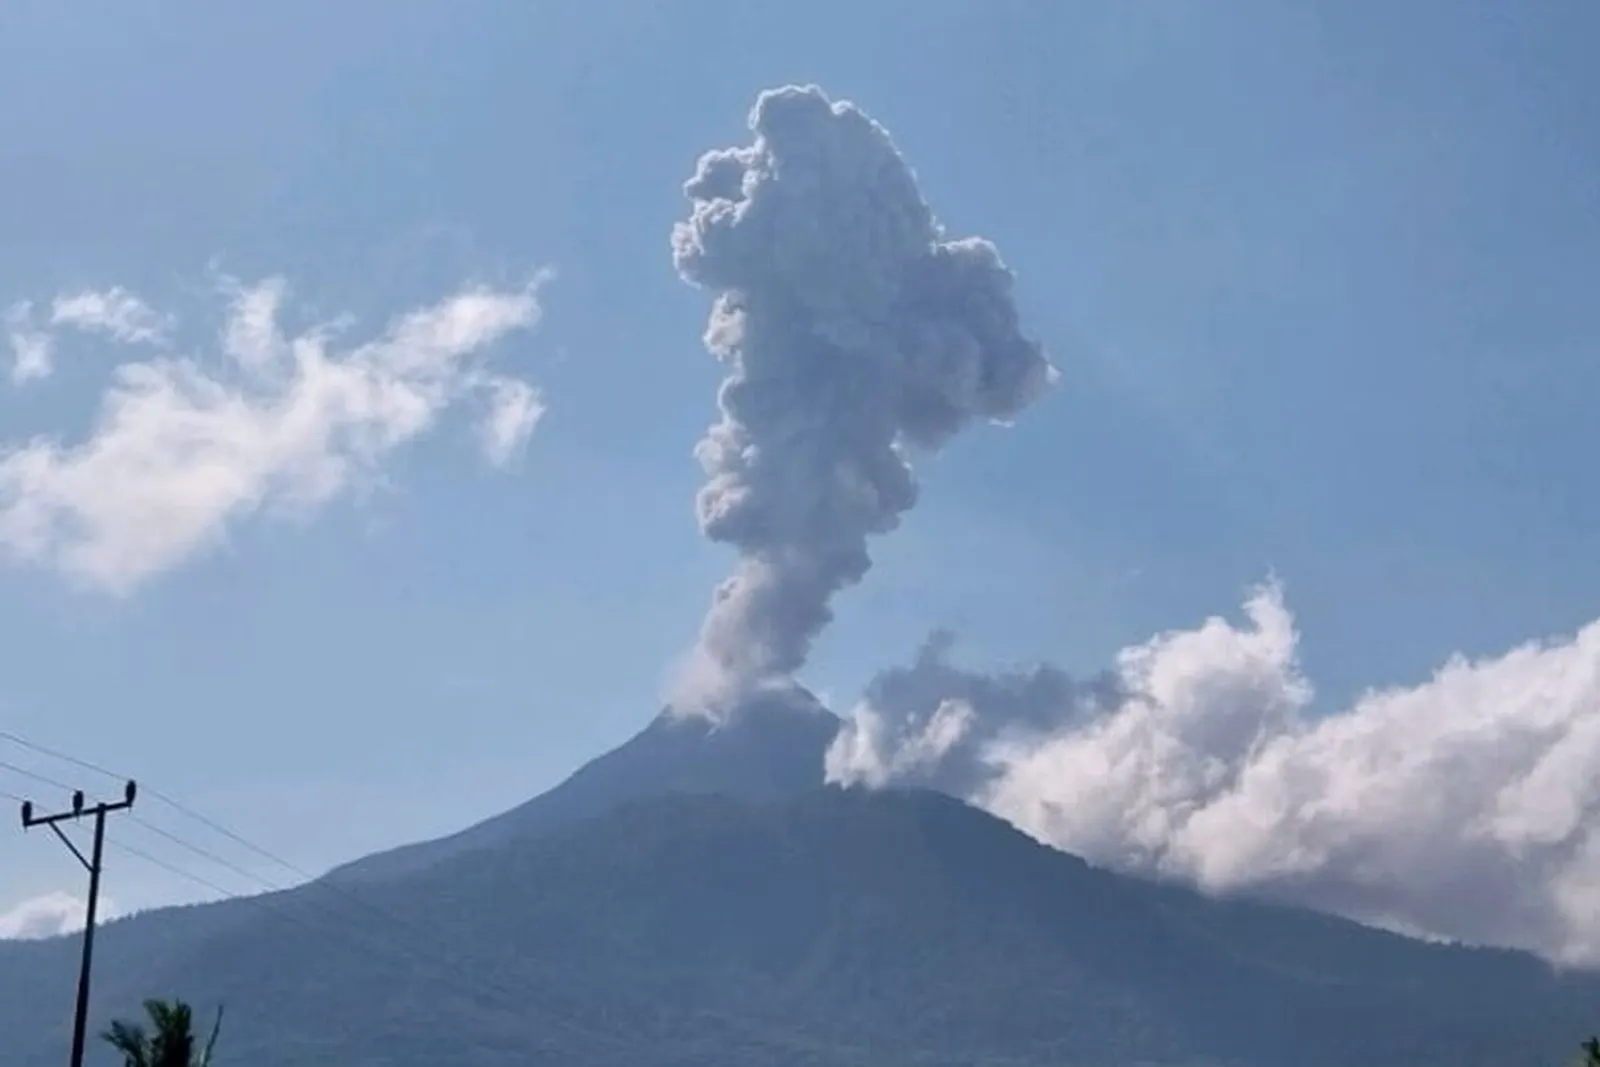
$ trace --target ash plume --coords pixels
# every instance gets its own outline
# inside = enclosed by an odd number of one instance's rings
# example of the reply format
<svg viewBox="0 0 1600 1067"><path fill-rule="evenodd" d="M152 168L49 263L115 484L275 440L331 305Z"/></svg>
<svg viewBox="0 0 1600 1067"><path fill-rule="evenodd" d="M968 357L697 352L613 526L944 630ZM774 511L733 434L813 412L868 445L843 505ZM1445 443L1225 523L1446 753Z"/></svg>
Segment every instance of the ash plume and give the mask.
<svg viewBox="0 0 1600 1067"><path fill-rule="evenodd" d="M948 239L922 197L913 173L884 128L850 103L832 101L816 88L791 86L761 93L749 117L753 144L705 153L685 190L693 211L673 232L674 263L682 279L715 294L704 344L728 371L717 396L721 417L696 449L708 477L696 503L704 535L739 550L734 573L720 585L672 701L678 713L723 715L742 694L782 682L804 663L813 640L831 619L831 597L859 581L870 567L867 538L891 531L918 497L907 449L936 450L974 420L1009 420L1036 399L1056 374L1038 344L1021 334L1010 272L991 243L980 238Z"/></svg>

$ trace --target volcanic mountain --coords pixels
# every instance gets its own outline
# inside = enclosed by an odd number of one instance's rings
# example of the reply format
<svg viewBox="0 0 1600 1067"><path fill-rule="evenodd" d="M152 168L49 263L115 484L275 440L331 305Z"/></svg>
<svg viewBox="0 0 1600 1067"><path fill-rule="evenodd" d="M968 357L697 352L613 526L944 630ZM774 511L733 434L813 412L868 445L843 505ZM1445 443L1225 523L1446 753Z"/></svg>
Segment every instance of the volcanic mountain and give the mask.
<svg viewBox="0 0 1600 1067"><path fill-rule="evenodd" d="M1147 1064L1364 1067L1557 1063L1600 1019L1600 977L1556 972L1528 955L1423 943L1317 914L1245 901L1222 901L1101 871L957 800L932 793L843 791L820 786L822 754L838 723L803 691L768 695L723 726L664 717L540 798L455 836L370 857L289 892L140 914L102 930L94 1014L97 1026L149 996L185 996L203 1012L227 1004L220 1054L230 1065L681 1067ZM63 1056L78 945L67 939L0 944L0 1024L8 1035L7 1064L45 1067Z"/></svg>

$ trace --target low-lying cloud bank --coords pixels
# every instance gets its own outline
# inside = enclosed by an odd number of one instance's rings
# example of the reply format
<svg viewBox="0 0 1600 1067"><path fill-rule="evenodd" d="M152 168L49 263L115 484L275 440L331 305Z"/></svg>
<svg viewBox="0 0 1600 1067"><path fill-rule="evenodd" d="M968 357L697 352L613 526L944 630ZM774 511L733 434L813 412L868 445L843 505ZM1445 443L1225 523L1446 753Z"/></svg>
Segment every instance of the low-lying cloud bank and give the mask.
<svg viewBox="0 0 1600 1067"><path fill-rule="evenodd" d="M88 435L71 443L49 435L0 444L0 555L50 566L88 585L123 593L219 541L232 523L257 513L304 514L371 478L391 454L433 429L447 409L472 401L478 410L477 438L487 461L501 466L514 460L544 409L538 390L523 379L489 369L487 351L509 335L537 325L542 274L526 286L510 289L466 288L435 303L396 315L375 336L351 341L348 316L290 333L281 325L288 289L282 278L226 286L221 327L196 350L177 348L177 316L157 311L123 288L65 294L49 303L48 313L23 300L5 314L15 384L35 386L55 370L57 332L70 329L118 348L141 346L139 357L114 365Z"/></svg>
<svg viewBox="0 0 1600 1067"><path fill-rule="evenodd" d="M1278 586L1252 591L1240 622L1211 617L1195 629L1169 631L1122 652L1107 676L1082 683L1049 666L992 675L964 670L950 663L948 638L936 638L911 666L887 672L875 682L827 756L830 781L859 785L922 784L965 796L1047 842L1126 873L1180 880L1210 892L1264 895L1404 931L1447 939L1528 949L1560 963L1600 964L1600 620L1566 639L1524 645L1494 659L1452 658L1422 685L1369 692L1335 715L1309 715L1312 687L1297 662L1297 629Z"/></svg>

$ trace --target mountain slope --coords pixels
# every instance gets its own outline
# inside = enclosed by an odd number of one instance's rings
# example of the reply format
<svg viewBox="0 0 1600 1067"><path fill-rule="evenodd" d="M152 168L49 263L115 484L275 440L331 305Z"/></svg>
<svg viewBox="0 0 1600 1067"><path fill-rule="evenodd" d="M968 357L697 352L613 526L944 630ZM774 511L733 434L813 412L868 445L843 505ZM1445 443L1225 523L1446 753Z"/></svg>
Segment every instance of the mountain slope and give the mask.
<svg viewBox="0 0 1600 1067"><path fill-rule="evenodd" d="M340 897L310 885L253 910L241 902L140 916L105 929L97 1013L129 1010L143 994L179 994L228 1005L227 1059L231 1064L566 1065L573 1067L756 1067L761 1064L863 1065L1194 1064L1395 1066L1556 1063L1600 1008L1600 982L1592 976L1559 978L1528 956L1428 945L1308 913L1245 903L1214 903L1186 891L1124 879L1037 844L989 815L935 794L814 791L766 802L686 793L628 804L583 822L516 832L421 869L361 886L362 906L331 914ZM65 1012L74 958L72 941L0 948L0 991L24 992L19 967L46 979ZM27 1006L0 999L0 1023L15 1039L35 1034L42 1003L29 990ZM56 1062L60 1047L16 1040L19 1067Z"/></svg>
<svg viewBox="0 0 1600 1067"><path fill-rule="evenodd" d="M712 724L700 719L678 719L664 712L632 739L586 764L559 785L516 808L446 838L408 845L369 856L331 871L327 878L340 884L357 885L417 872L438 862L518 835L558 826L601 813L639 798L680 793L712 793L755 799L785 796L821 785L823 756L841 722L807 691L797 686L764 694L746 703L730 724Z"/></svg>

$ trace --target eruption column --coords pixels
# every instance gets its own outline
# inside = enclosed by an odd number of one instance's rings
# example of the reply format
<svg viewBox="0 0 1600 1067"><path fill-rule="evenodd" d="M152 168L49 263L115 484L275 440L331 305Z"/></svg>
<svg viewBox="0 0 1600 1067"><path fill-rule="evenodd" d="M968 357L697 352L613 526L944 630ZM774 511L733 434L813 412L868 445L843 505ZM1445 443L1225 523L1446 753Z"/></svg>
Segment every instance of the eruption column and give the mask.
<svg viewBox="0 0 1600 1067"><path fill-rule="evenodd" d="M975 419L1007 421L1036 399L1056 375L1038 344L1021 335L1012 276L992 244L980 238L947 240L886 130L850 103L832 102L816 87L790 87L764 92L750 114L753 144L706 153L685 188L693 214L673 230L674 263L684 280L716 294L704 343L728 370L718 396L721 417L696 448L709 479L697 497L698 518L705 535L739 550L735 571L718 588L674 704L680 712L721 714L751 688L784 679L804 663L814 638L830 621L833 594L859 581L870 567L867 537L891 531L918 497L906 446L935 451Z"/></svg>

